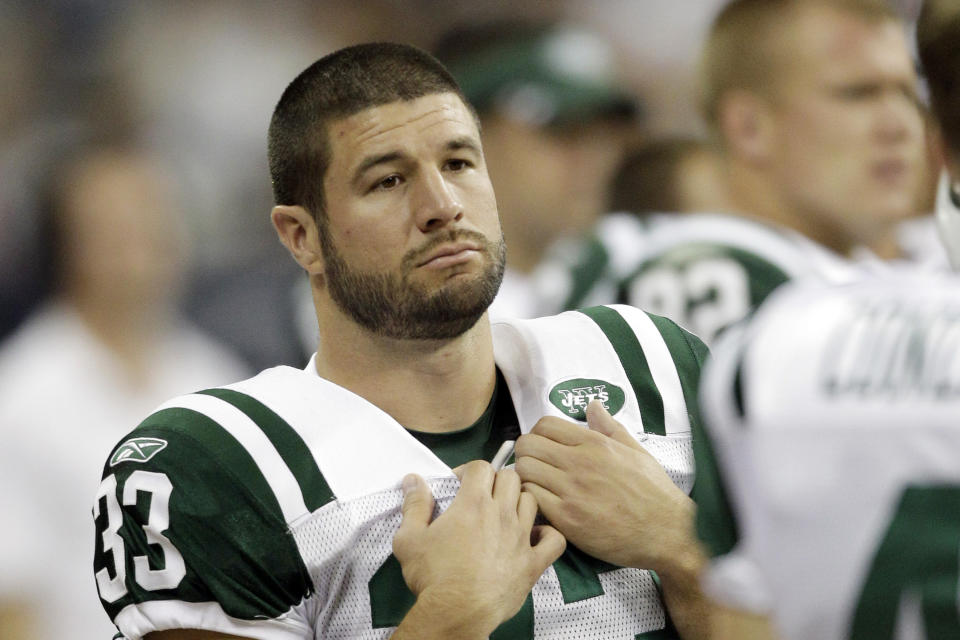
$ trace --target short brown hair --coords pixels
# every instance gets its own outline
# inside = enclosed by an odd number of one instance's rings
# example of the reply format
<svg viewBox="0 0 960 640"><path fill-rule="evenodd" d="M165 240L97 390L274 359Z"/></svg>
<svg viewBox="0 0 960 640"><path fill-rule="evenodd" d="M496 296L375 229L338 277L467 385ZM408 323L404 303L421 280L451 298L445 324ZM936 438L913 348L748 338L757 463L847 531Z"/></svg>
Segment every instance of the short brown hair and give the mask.
<svg viewBox="0 0 960 640"><path fill-rule="evenodd" d="M784 53L778 46L781 28L789 25L797 10L809 6L833 7L868 20L899 20L899 16L885 0L733 0L722 9L713 22L700 58L700 104L703 117L711 128L716 128L719 104L723 96L728 91L740 89L760 93L771 85L781 67Z"/></svg>
<svg viewBox="0 0 960 640"><path fill-rule="evenodd" d="M955 156L960 157L960 5L955 1L926 0L917 25L917 43L919 55L930 93L932 110L940 124L945 141Z"/></svg>
<svg viewBox="0 0 960 640"><path fill-rule="evenodd" d="M323 179L330 161L330 148L326 127L331 121L344 118L369 108L399 101L406 101L433 94L451 92L457 94L472 111L455 80L439 62L429 54L413 46L390 43L368 43L340 49L318 60L298 75L285 89L273 113L268 133L268 157L275 203L304 206L319 221L325 220Z"/></svg>

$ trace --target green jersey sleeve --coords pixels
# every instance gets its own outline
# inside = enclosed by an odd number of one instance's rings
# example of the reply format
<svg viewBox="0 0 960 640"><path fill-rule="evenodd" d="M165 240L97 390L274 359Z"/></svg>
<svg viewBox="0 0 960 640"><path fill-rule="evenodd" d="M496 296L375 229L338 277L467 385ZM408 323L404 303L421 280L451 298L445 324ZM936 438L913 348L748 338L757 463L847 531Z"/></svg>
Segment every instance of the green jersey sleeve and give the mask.
<svg viewBox="0 0 960 640"><path fill-rule="evenodd" d="M310 579L280 507L260 469L243 447L215 421L201 413L183 408L165 408L150 416L111 452L93 508L96 529L94 571L102 604L121 631L131 637L166 628L197 628L236 633L238 625L264 624L266 630L256 637L279 638L303 637L304 622L297 619L296 608L312 590Z"/></svg>

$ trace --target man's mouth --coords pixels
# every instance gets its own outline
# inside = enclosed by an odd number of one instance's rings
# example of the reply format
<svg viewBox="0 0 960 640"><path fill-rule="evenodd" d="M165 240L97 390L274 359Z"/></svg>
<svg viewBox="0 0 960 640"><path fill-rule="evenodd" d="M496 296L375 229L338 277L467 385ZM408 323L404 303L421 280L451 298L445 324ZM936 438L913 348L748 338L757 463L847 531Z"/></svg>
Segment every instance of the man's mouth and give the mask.
<svg viewBox="0 0 960 640"><path fill-rule="evenodd" d="M421 261L415 266L419 267L424 267L432 269L442 269L472 259L480 250L479 246L475 243L469 242L457 242L445 245L431 252Z"/></svg>

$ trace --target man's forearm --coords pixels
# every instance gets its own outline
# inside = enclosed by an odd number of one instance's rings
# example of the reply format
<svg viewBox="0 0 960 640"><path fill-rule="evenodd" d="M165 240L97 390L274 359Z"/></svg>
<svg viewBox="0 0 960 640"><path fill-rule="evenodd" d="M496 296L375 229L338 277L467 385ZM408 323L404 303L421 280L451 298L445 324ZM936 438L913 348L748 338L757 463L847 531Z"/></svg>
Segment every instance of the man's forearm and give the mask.
<svg viewBox="0 0 960 640"><path fill-rule="evenodd" d="M420 594L416 602L391 636L391 640L446 640L453 638L468 640L486 640L499 624L488 615L478 611L471 611L471 607L462 607L455 604L455 600L448 594L444 597L435 597L425 592Z"/></svg>

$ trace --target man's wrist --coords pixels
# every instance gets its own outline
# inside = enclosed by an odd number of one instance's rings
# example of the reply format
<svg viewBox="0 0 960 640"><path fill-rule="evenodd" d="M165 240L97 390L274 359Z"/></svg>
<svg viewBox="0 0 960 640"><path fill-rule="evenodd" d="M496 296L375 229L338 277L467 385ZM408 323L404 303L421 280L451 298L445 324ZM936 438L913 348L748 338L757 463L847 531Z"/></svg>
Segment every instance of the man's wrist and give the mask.
<svg viewBox="0 0 960 640"><path fill-rule="evenodd" d="M691 575L699 575L706 561L705 553L695 533L695 521L696 505L688 496L684 495L678 501L671 517L666 521L655 550L657 555L638 558L627 565L635 568L653 570L659 575L681 578Z"/></svg>
<svg viewBox="0 0 960 640"><path fill-rule="evenodd" d="M456 594L449 591L435 592L428 588L419 594L415 603L392 636L392 640L446 640L453 638L468 640L486 640L501 622L496 613L494 607L485 607L482 602L475 597L458 600Z"/></svg>

